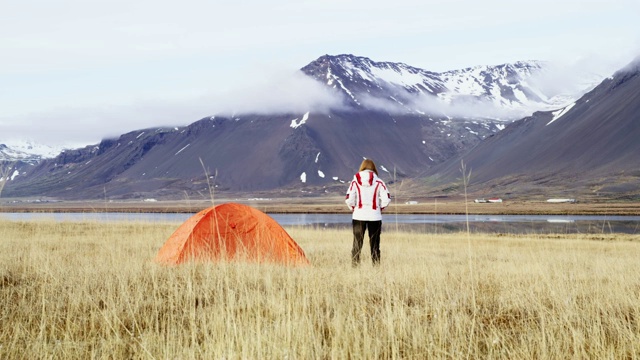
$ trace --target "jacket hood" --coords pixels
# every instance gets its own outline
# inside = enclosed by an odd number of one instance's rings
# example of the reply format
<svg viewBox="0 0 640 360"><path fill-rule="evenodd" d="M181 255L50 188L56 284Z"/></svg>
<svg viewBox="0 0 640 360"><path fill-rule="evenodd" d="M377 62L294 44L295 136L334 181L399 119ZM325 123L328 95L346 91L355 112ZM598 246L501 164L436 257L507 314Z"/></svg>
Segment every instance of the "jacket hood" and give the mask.
<svg viewBox="0 0 640 360"><path fill-rule="evenodd" d="M364 170L355 174L354 179L355 177L355 180L360 186L367 187L373 186L378 178L376 174L373 171L369 170Z"/></svg>

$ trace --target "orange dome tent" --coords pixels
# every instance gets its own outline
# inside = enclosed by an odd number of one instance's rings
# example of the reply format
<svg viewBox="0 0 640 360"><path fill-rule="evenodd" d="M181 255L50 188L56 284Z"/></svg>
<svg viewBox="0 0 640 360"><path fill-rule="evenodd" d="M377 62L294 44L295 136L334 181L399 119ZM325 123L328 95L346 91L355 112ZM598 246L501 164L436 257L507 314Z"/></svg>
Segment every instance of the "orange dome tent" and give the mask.
<svg viewBox="0 0 640 360"><path fill-rule="evenodd" d="M266 214L252 207L235 203L227 203L205 209L188 219L172 234L159 251L155 260L160 263L168 265L179 264L189 260L227 260L236 258L260 262L264 261L279 262L287 264L310 264L304 253L299 246L277 222Z"/></svg>

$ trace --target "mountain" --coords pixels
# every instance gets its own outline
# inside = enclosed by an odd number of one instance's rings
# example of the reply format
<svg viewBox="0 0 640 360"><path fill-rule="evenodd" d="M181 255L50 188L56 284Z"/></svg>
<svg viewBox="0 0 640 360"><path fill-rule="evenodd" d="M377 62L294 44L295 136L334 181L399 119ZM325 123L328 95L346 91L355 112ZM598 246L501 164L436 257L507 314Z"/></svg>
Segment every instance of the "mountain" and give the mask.
<svg viewBox="0 0 640 360"><path fill-rule="evenodd" d="M451 183L461 178L461 162L471 171L470 185L473 190L499 196L512 193L527 193L531 195L573 197L580 196L617 196L637 198L640 193L640 91L640 58L616 73L576 101L555 111L537 112L531 116L510 124L502 131L486 139L460 157L455 157L429 170L424 174L431 185L451 188Z"/></svg>
<svg viewBox="0 0 640 360"><path fill-rule="evenodd" d="M67 198L100 198L106 195L113 198L179 196L201 197L208 195L208 183L215 184L219 190L240 192L269 190L288 188L300 193L300 189L308 188L318 192L333 186L342 187L365 156L375 159L386 179L392 179L394 170L399 178L409 177L434 164L456 154L479 141L481 136L486 136L499 130L495 126L479 123L449 121L448 125L422 116L389 114L364 110L360 111L279 115L247 115L235 117L207 117L185 127L150 129L127 133L116 139L107 139L94 146L65 151L56 158L44 161L26 173L22 173L5 187L5 197L39 194Z"/></svg>
<svg viewBox="0 0 640 360"><path fill-rule="evenodd" d="M106 198L163 198L208 197L210 185L219 191L242 193L264 191L300 194L342 193L344 185L364 157L374 159L388 182L416 176L440 163L457 156L505 127L518 112L552 107L556 98L533 86L544 67L543 63L531 62L479 67L443 73L429 72L400 63L378 62L352 55L322 56L300 70L325 85L327 90L342 97L346 106L327 111L287 112L276 114L239 114L231 116L207 116L185 127L142 129L80 149L66 150L53 159L44 160L12 177L4 189L5 197L48 196L71 199Z"/></svg>
<svg viewBox="0 0 640 360"><path fill-rule="evenodd" d="M601 81L605 76L594 74L581 74L581 78L586 79L586 83L571 92L560 92L555 88L551 89L545 84L554 73L548 74L552 68L546 62L532 61L524 61L494 66L481 66L438 73L416 68L402 63L384 62L376 62L364 57L349 55L330 56L326 55L303 67L302 71L308 75L342 93L354 107L367 108L376 108L395 112L418 113L428 113L432 115L513 120L533 113L534 111L556 109L576 99Z"/></svg>

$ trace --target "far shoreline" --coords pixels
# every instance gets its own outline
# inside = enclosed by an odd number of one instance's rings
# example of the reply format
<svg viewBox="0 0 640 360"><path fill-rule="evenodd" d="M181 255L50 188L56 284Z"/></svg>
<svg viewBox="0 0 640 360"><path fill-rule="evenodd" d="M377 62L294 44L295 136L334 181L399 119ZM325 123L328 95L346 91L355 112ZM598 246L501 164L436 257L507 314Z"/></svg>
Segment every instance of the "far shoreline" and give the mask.
<svg viewBox="0 0 640 360"><path fill-rule="evenodd" d="M67 213L73 212L82 213L92 212L137 213L196 213L203 209L223 203L234 202L251 206L266 213L281 214L295 214L299 213L314 214L346 214L350 212L340 197L328 197L326 198L267 198L239 199L223 198L211 200L165 200L79 201L4 199L0 204L0 213L34 212ZM426 199L409 204L396 201L383 211L388 214L500 215L597 215L636 216L640 215L640 202L624 201L614 201L563 203L549 203L544 200L506 200L501 203L475 203L471 200L459 199Z"/></svg>

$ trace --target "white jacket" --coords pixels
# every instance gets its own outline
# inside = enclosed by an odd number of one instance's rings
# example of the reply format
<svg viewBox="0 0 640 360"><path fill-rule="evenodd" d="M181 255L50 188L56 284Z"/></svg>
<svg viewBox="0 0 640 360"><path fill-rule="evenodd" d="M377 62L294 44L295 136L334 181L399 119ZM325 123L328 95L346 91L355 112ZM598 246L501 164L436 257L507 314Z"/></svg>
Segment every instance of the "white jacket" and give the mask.
<svg viewBox="0 0 640 360"><path fill-rule="evenodd" d="M356 173L351 183L347 192L345 202L353 212L353 220L377 221L382 219L381 210L387 207L391 201L389 192L385 183L372 171L367 170Z"/></svg>

